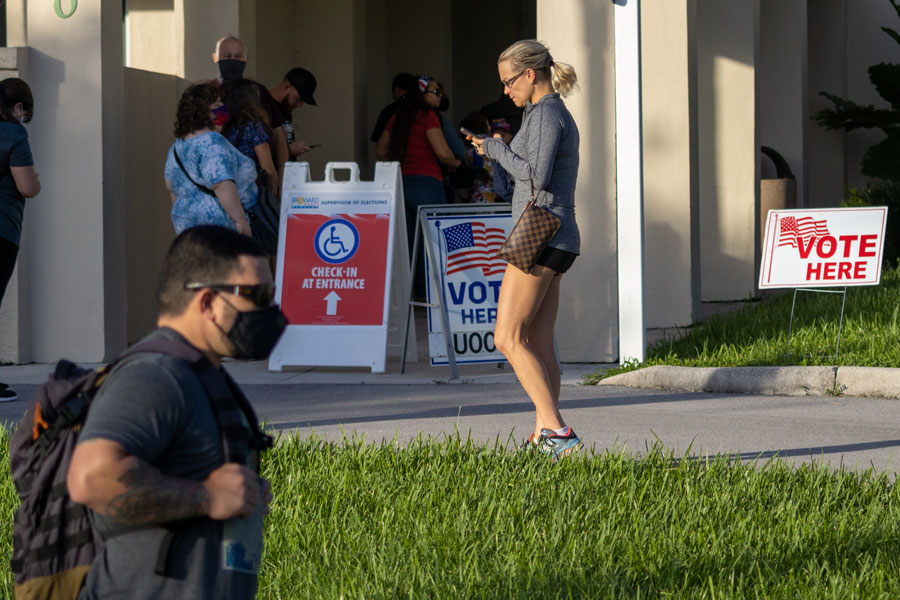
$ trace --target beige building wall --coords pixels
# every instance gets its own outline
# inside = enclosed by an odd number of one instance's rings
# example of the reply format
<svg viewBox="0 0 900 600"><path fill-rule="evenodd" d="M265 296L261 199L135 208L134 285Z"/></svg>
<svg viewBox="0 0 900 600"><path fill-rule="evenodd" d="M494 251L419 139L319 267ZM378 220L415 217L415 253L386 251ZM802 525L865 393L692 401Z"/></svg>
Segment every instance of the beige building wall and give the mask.
<svg viewBox="0 0 900 600"><path fill-rule="evenodd" d="M5 0L6 10L6 40L8 48L25 47L27 44L25 9L25 0Z"/></svg>
<svg viewBox="0 0 900 600"><path fill-rule="evenodd" d="M808 24L808 115L813 116L820 110L831 107L831 102L818 94L823 91L846 97L847 84L846 58L846 29L845 0L818 0L807 10ZM840 206L843 197L847 171L845 144L847 135L842 131L829 131L813 122L808 124L807 181L807 202L809 207L827 207Z"/></svg>
<svg viewBox="0 0 900 600"><path fill-rule="evenodd" d="M718 0L698 0L698 74L699 195L700 217L702 301L715 301L745 299L754 295L756 282L755 251L757 242L755 234L758 199L759 146L755 97L759 6L758 0L737 0L725 3Z"/></svg>
<svg viewBox="0 0 900 600"><path fill-rule="evenodd" d="M140 119L126 118L125 178L128 183L123 199L125 203L128 235L126 240L128 317L127 343L134 343L156 328L157 313L156 290L158 273L165 253L175 236L170 217L171 203L164 182L164 169L166 154L174 139L173 131L174 117L183 82L174 76L127 68L124 71L124 97L126 106L139 108Z"/></svg>
<svg viewBox="0 0 900 600"><path fill-rule="evenodd" d="M83 3L69 19L59 19L50 3L28 3L23 22L12 24L11 30L28 31L24 41L29 45L26 62L19 70L35 92L35 118L28 128L37 171L41 174L42 193L27 203L17 282L20 302L23 285L28 288L28 311L18 311L19 332L0 331L0 339L19 338L17 361L52 362L63 356L83 361L99 361L112 356L125 346L124 246L125 224L121 196L123 186L122 151L122 26L121 3Z"/></svg>
<svg viewBox="0 0 900 600"><path fill-rule="evenodd" d="M760 144L775 149L786 159L796 179L798 207L807 206L807 130L814 125L809 119L807 91L808 87L807 76L807 0L760 0L760 22L759 61L757 78L758 122ZM764 177L775 178L775 170L768 158L763 157L761 166Z"/></svg>
<svg viewBox="0 0 900 600"><path fill-rule="evenodd" d="M173 75L183 73L184 68L183 57L183 29L179 25L180 21L174 8L174 0L127 0L124 22L125 36L125 66L146 71Z"/></svg>
<svg viewBox="0 0 900 600"><path fill-rule="evenodd" d="M698 208L693 200L697 194L697 155L696 87L694 31L696 27L696 0L644 0L641 6L642 53L642 80L645 266L645 325L649 330L689 326L699 312L699 266L694 259ZM649 342L666 332L647 332Z"/></svg>
<svg viewBox="0 0 900 600"><path fill-rule="evenodd" d="M365 67L366 45L365 17L367 10L366 3L360 0L315 0L298 3L295 21L296 64L288 63L272 84L280 82L286 72L294 66L302 66L310 70L317 79L316 99L318 106L304 106L294 112L294 122L297 138L312 144L322 144L321 148L315 149L302 157L310 163L313 180L321 180L324 176L325 163L331 161L355 161L362 150L363 127L365 116L363 101L367 76Z"/></svg>
<svg viewBox="0 0 900 600"><path fill-rule="evenodd" d="M566 99L566 105L572 113L580 131L580 164L576 194L576 209L582 239L581 256L563 279L557 329L559 351L562 361L607 362L617 360L618 350L615 203L614 39L612 3L600 3L589 0L574 0L563 3L552 0L539 0L537 4L538 38L548 44L555 59L572 64L578 74L580 89Z"/></svg>

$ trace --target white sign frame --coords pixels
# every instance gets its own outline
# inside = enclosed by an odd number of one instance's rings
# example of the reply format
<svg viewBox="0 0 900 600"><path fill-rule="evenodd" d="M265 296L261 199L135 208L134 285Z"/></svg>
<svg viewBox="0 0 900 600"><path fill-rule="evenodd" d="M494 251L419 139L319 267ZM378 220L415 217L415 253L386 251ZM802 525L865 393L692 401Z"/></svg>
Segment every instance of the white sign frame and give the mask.
<svg viewBox="0 0 900 600"><path fill-rule="evenodd" d="M399 163L376 163L374 181L360 181L358 164L350 162L329 162L325 168L325 181L311 182L309 163L286 163L281 201L279 238L276 275L276 301L281 305L283 288L287 219L292 214L309 214L310 210L294 205L294 200L318 195L327 196L347 194L355 197L376 194L382 198L386 192L390 197L390 217L384 291L384 309L382 323L378 325L289 325L269 358L269 371L281 371L287 366L368 367L374 373L385 373L387 354L399 356L403 338L402 318L405 314L406 296L410 285L408 250ZM416 353L414 325L407 335L407 343L414 357ZM349 170L350 181L337 181L334 174L339 170ZM353 214L353 210L343 206L334 210L333 214ZM328 209L323 208L314 214L331 214Z"/></svg>
<svg viewBox="0 0 900 600"><path fill-rule="evenodd" d="M880 284L884 240L888 209L884 206L813 209L772 210L767 215L763 250L758 283L758 289L856 287ZM810 275L818 275L817 279L810 279Z"/></svg>

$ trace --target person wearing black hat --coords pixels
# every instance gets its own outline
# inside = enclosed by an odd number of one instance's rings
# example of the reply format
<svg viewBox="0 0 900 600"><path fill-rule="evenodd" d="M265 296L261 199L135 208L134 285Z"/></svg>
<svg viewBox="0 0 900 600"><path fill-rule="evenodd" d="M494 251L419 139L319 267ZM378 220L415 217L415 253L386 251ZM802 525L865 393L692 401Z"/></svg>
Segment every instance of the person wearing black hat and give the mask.
<svg viewBox="0 0 900 600"><path fill-rule="evenodd" d="M314 76L309 70L298 67L290 70L279 85L269 91L280 107L285 135L284 145L279 149L278 161L276 163L279 175L283 174L284 162L305 152L309 151L311 147L303 141L296 140L292 120L292 111L305 104L313 106L317 105L313 95L317 86L317 82Z"/></svg>

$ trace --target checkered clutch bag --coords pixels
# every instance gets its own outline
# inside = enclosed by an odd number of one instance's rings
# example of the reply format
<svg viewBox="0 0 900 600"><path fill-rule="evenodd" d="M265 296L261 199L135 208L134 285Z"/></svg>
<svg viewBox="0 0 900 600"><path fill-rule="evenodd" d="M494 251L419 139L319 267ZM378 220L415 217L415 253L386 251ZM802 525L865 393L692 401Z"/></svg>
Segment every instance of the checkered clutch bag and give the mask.
<svg viewBox="0 0 900 600"><path fill-rule="evenodd" d="M562 221L547 209L539 206L535 203L532 181L532 196L516 224L497 254L502 259L526 273L531 273L537 259L560 227Z"/></svg>

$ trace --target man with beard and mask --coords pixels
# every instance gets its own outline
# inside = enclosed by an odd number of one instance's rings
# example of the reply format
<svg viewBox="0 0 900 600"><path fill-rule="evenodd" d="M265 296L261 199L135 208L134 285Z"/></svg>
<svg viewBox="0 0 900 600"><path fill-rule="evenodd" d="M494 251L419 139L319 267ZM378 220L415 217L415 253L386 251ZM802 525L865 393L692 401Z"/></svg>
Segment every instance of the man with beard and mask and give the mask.
<svg viewBox="0 0 900 600"><path fill-rule="evenodd" d="M294 110L304 105L317 106L314 95L317 85L316 79L310 71L299 66L290 70L279 85L269 91L272 97L280 106L285 136L284 144L279 148L279 154L276 158L276 168L279 174L283 175L284 163L312 149L307 143L296 139L292 119L292 114Z"/></svg>
<svg viewBox="0 0 900 600"><path fill-rule="evenodd" d="M217 42L212 58L218 69L216 81L223 83L243 78L243 74L249 57L244 44L239 38L231 35L226 35ZM259 82L255 82L259 91L260 103L269 119L268 125L272 131L270 139L270 146L277 169L279 152L284 152L283 148L287 147L284 118L280 101L275 99L267 88ZM278 168L279 188L281 180L282 168ZM227 113L222 122L227 121ZM284 161L280 163L283 167Z"/></svg>
<svg viewBox="0 0 900 600"><path fill-rule="evenodd" d="M274 286L265 251L249 237L220 226L200 226L186 230L175 239L164 261L157 296L161 307L157 329L117 363L95 397L73 453L67 481L70 498L91 508L94 526L106 541L89 570L80 598L120 598L130 600L168 598L255 598L263 538L263 517L271 500L270 484L259 475L259 452L271 446L271 438L260 431L256 416L240 390L221 365L222 357L262 359L269 354L287 323L274 299Z"/></svg>

